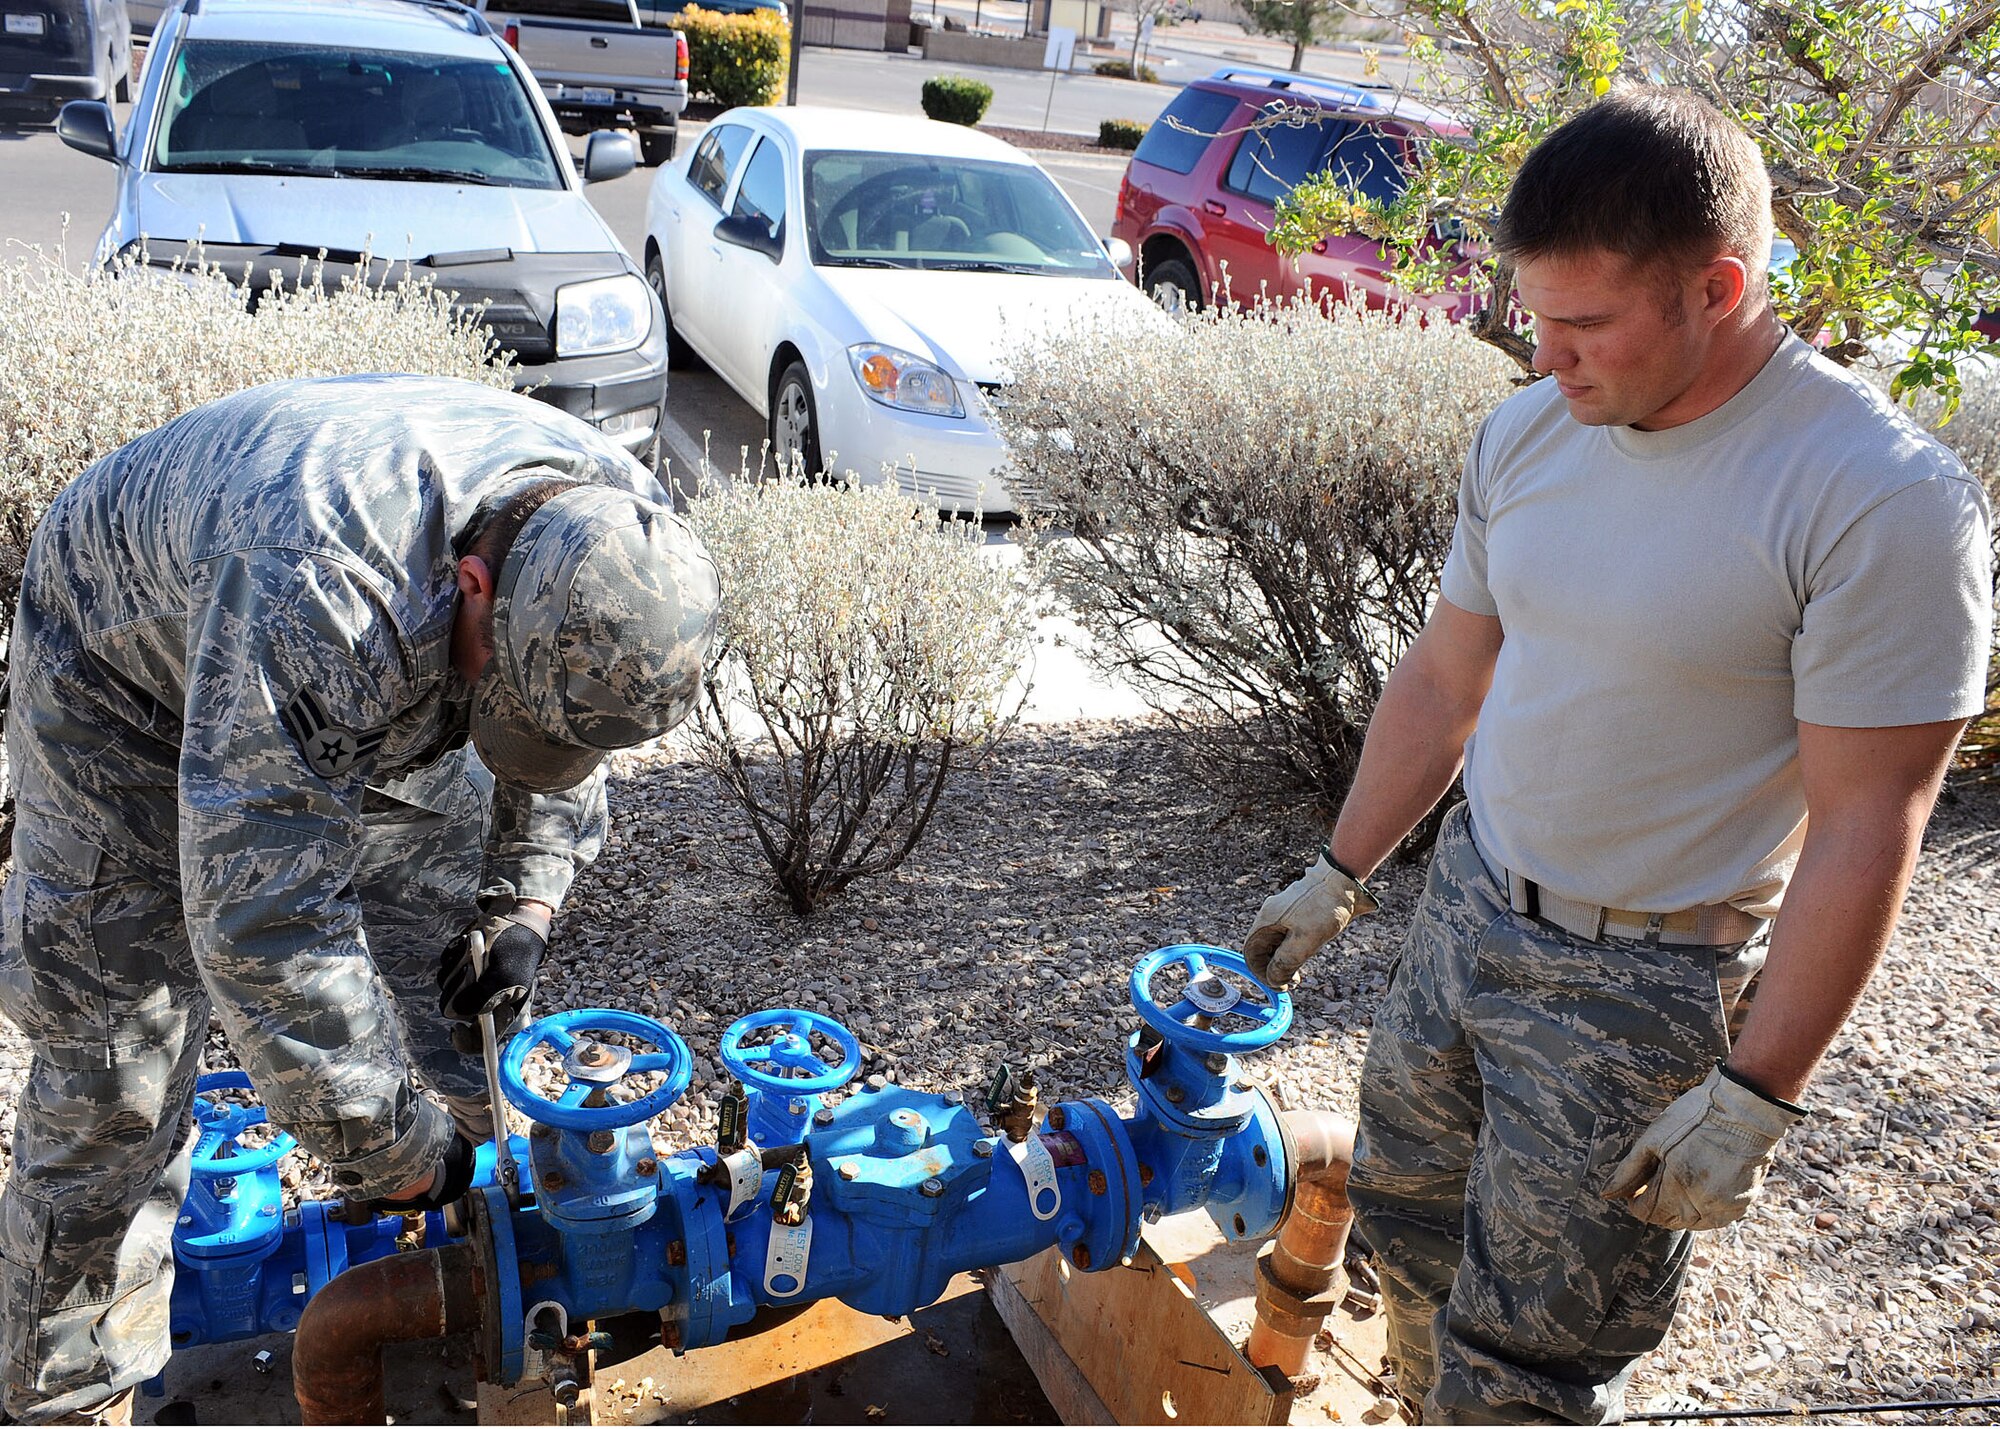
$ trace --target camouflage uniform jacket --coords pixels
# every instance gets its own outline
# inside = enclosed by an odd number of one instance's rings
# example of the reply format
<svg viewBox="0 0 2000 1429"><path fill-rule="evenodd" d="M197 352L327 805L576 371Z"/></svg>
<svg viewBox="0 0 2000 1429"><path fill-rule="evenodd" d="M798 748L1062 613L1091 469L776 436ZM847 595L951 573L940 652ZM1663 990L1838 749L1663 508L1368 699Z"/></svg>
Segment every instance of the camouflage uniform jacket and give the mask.
<svg viewBox="0 0 2000 1429"><path fill-rule="evenodd" d="M368 954L355 891L365 801L390 797L436 809L428 784L461 780L469 703L469 688L449 664L456 596L454 544L483 498L546 475L620 486L664 503L666 495L629 455L574 418L516 394L448 379L371 376L271 384L199 407L97 462L56 498L31 544L15 641L17 768L26 811L37 788L93 843L158 865L177 841L179 884L193 956L237 1050L281 1121L292 1124L350 1187L382 1193L425 1173L450 1136L443 1111L413 1093L404 1066L381 1066L389 1002ZM603 836L602 772L560 796L497 788L484 888L558 903ZM87 713L29 709L38 662L80 665L103 704ZM109 759L77 749L78 743L117 747Z"/></svg>

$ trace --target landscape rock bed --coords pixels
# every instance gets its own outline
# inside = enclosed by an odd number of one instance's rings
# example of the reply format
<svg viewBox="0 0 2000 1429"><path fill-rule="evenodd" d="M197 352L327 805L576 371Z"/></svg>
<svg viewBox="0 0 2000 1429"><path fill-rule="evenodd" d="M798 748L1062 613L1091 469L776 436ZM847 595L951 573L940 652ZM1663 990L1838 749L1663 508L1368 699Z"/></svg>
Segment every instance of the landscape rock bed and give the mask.
<svg viewBox="0 0 2000 1429"><path fill-rule="evenodd" d="M571 896L544 981L540 1010L609 1005L659 1016L685 1037L695 1056L694 1087L652 1130L663 1150L712 1140L720 1032L742 1012L797 1005L841 1018L865 1044L868 1073L973 1099L999 1062L1034 1066L1047 1102L1093 1094L1127 1107L1121 1041L1133 1026L1126 977L1137 956L1172 941L1239 943L1259 902L1308 863L1319 832L1304 812L1211 790L1163 725L1138 721L1020 729L985 764L962 775L924 842L900 872L854 888L813 919L799 920L762 884L754 847L707 774L664 749L615 758L612 844ZM2000 1335L2000 1110L1993 1093L2000 1067L2000 789L1948 792L1887 962L1809 1095L1815 1115L1788 1139L1761 1202L1741 1225L1700 1237L1680 1315L1666 1347L1644 1364L1630 1392L1633 1414L1662 1394L1689 1396L1698 1408L1996 1395ZM1285 1106L1351 1108L1369 1019L1422 882L1420 867L1394 864L1376 880L1386 911L1357 924L1338 949L1308 967L1291 1035L1250 1063ZM27 1050L16 1032L0 1022L0 1130L9 1130ZM295 1178L303 1195L325 1195L325 1181L308 1165Z"/></svg>

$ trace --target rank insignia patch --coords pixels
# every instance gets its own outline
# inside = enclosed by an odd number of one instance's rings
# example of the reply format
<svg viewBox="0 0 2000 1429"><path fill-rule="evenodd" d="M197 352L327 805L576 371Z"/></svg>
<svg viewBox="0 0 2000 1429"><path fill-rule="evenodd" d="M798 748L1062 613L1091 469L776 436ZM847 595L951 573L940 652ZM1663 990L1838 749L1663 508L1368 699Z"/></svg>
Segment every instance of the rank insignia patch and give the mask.
<svg viewBox="0 0 2000 1429"><path fill-rule="evenodd" d="M333 723L319 697L310 689L302 689L280 712L281 721L300 749L312 769L323 778L334 779L376 751L384 741L387 729L359 733Z"/></svg>

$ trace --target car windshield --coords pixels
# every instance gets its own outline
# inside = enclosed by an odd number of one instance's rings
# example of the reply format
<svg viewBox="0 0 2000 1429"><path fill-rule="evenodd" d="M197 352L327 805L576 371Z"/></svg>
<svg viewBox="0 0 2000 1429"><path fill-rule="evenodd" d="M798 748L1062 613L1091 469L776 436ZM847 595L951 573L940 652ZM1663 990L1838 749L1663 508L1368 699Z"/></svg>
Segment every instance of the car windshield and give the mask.
<svg viewBox="0 0 2000 1429"><path fill-rule="evenodd" d="M192 41L180 47L162 89L161 117L155 131L151 167L157 171L377 178L551 189L563 186L556 158L512 69L505 61L283 43Z"/></svg>
<svg viewBox="0 0 2000 1429"><path fill-rule="evenodd" d="M1104 251L1046 175L1033 165L879 152L818 151L805 155L804 196L811 260L819 267L884 267L1118 277Z"/></svg>

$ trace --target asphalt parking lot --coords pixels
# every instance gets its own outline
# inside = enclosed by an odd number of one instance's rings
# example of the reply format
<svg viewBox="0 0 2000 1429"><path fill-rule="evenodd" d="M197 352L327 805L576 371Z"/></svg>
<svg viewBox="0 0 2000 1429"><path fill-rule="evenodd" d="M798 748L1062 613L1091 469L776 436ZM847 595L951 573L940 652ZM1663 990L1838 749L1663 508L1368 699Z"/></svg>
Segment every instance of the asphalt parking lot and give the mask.
<svg viewBox="0 0 2000 1429"><path fill-rule="evenodd" d="M1145 58L1161 73L1162 83L1146 84L1095 76L992 69L976 71L996 91L987 122L1017 129L1093 134L1100 119L1121 117L1150 123L1183 83L1226 61L1284 65L1289 47L1209 23L1159 30ZM0 128L0 257L36 245L76 268L86 264L114 197L112 166L65 147L49 127L29 129ZM693 472L706 456L718 468L735 471L745 450L754 458L765 438L764 421L712 372L698 368L673 374L668 407L667 452L677 474ZM917 55L810 49L800 63L800 102L916 114L922 82L940 68ZM1035 156L1077 205L1095 233L1108 234L1125 161L1119 157L1038 150ZM644 169L588 190L588 197L631 253L643 252L646 198L656 170ZM1306 67L1328 73L1359 73L1360 60L1351 53L1317 49ZM984 23L1005 27L1014 13L1008 6L987 0ZM970 21L973 6L952 1L942 8ZM683 152L699 136L700 124L683 125Z"/></svg>

